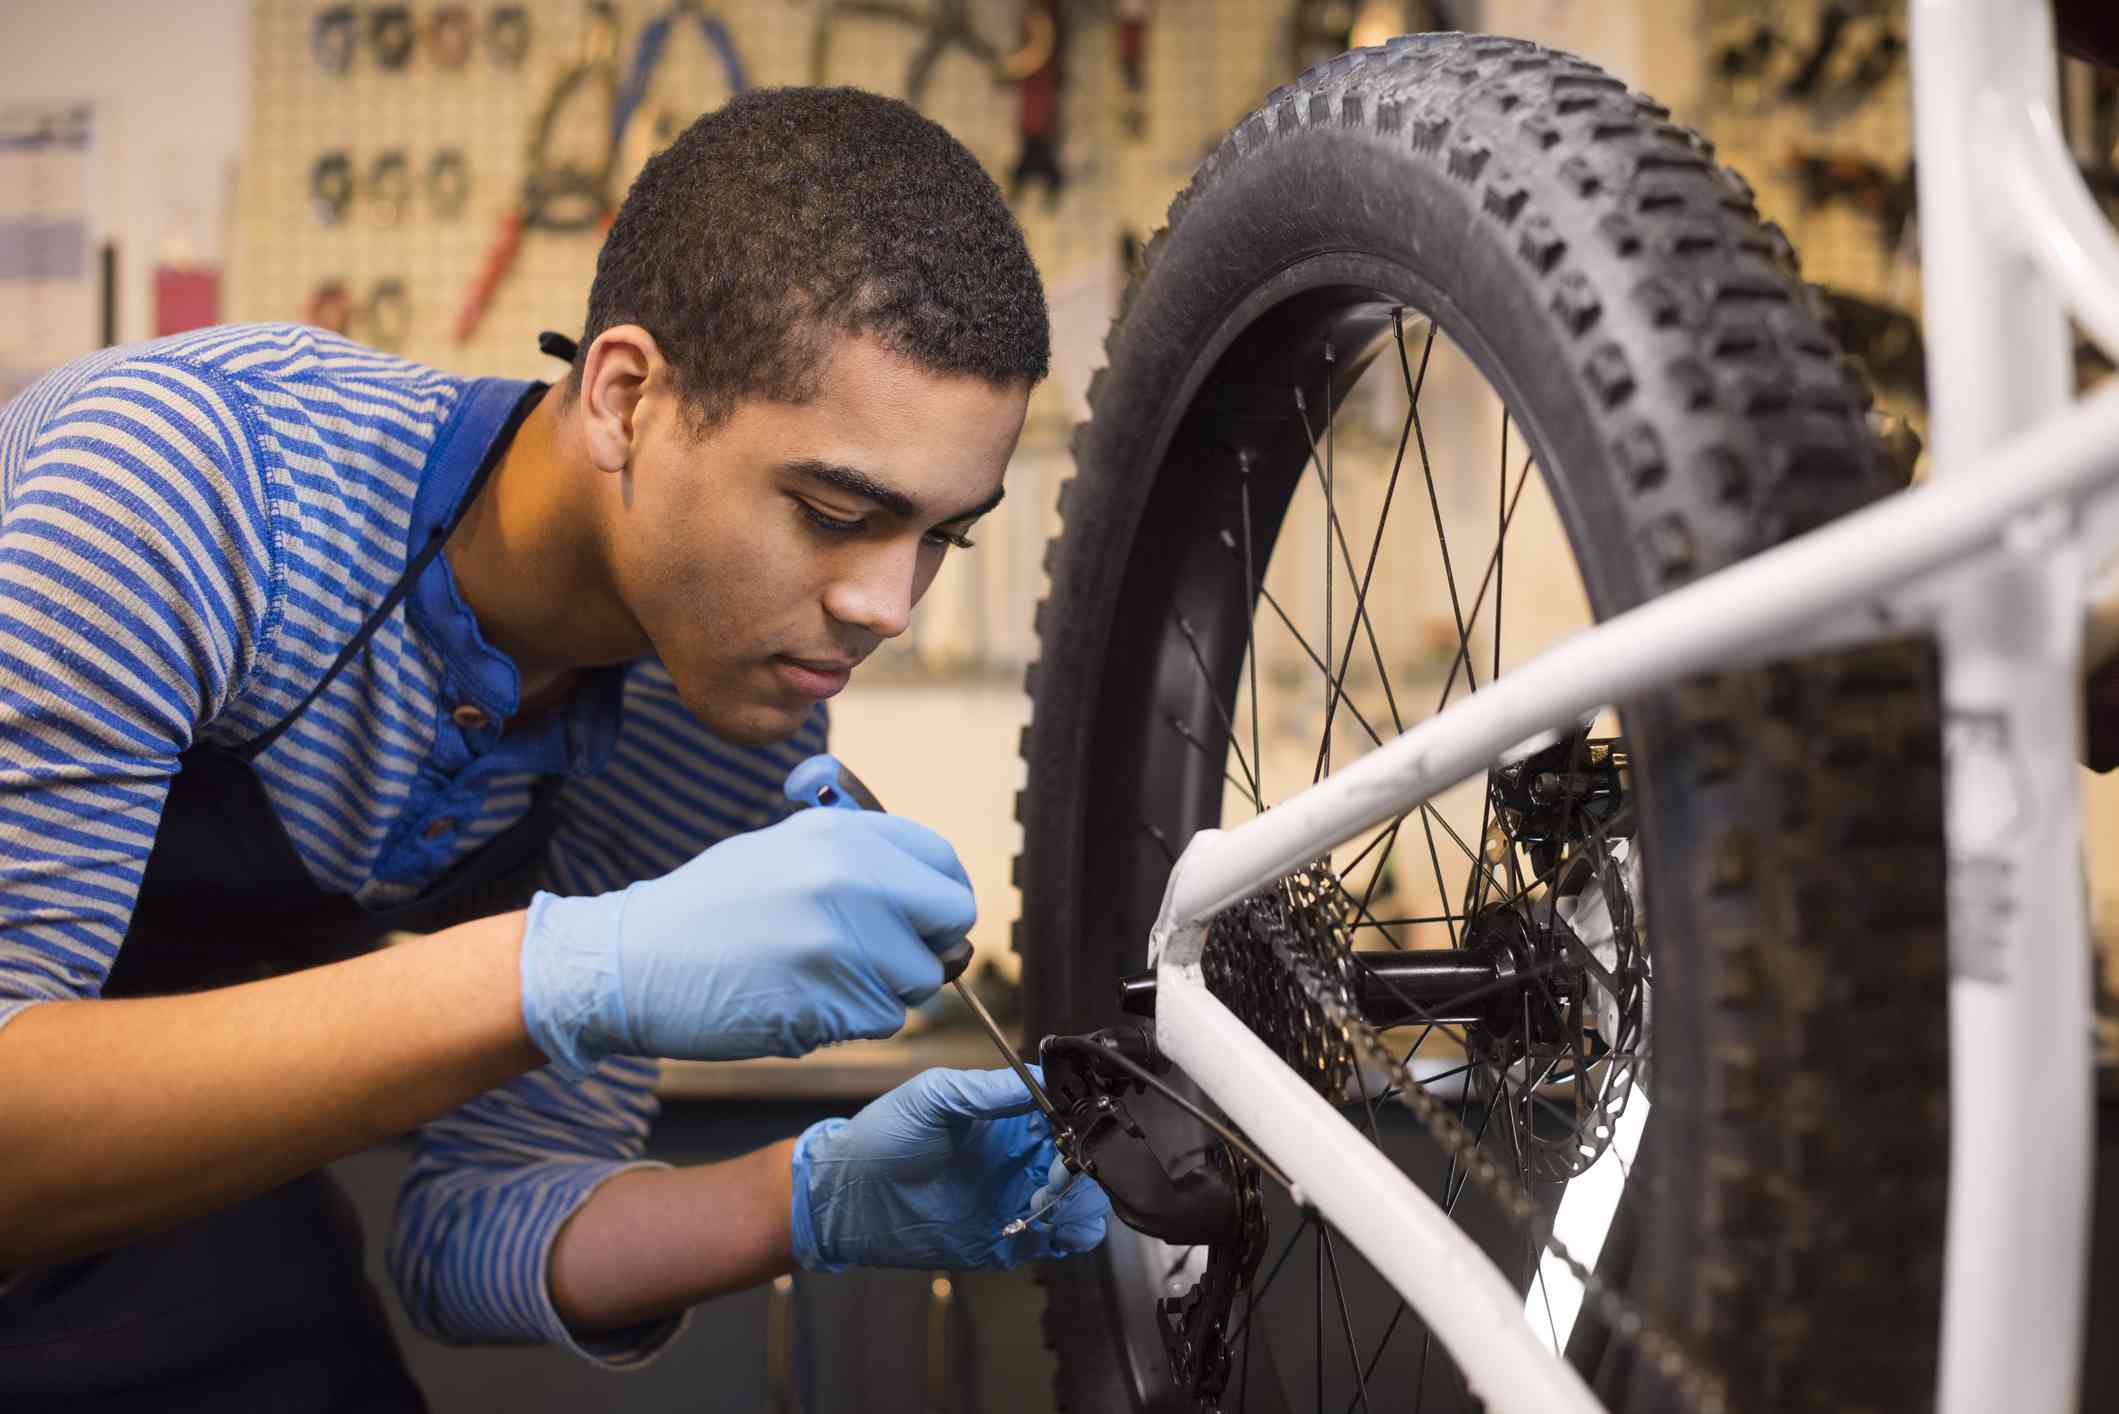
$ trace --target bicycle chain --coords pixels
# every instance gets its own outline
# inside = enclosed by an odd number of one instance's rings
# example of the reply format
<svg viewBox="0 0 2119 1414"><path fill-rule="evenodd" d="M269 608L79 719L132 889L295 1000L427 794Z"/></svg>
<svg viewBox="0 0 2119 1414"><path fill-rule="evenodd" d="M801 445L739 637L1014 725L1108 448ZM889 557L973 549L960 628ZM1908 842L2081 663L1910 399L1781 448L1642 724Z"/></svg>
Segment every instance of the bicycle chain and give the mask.
<svg viewBox="0 0 2119 1414"><path fill-rule="evenodd" d="M1327 1098L1339 1098L1364 1061L1382 1072L1398 1100L1415 1114L1450 1155L1514 1221L1536 1231L1537 1206L1479 1146L1478 1139L1420 1084L1360 1014L1353 991L1354 958L1322 900L1340 890L1329 870L1314 866L1284 877L1274 889L1232 904L1211 922L1200 962L1209 991ZM1642 1354L1698 1414L1730 1414L1727 1390L1720 1377L1700 1367L1676 1339L1661 1330L1548 1232L1540 1244L1568 1268L1609 1330ZM1294 988L1275 985L1275 975L1294 981Z"/></svg>

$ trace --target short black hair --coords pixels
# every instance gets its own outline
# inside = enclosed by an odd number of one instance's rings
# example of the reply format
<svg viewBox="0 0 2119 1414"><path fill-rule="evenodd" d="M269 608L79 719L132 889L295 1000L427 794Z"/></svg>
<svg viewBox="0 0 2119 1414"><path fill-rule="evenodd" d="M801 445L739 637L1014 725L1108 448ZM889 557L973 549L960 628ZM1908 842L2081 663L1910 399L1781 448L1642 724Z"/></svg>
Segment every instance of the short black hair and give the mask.
<svg viewBox="0 0 2119 1414"><path fill-rule="evenodd" d="M993 180L962 144L904 102L850 88L779 88L747 91L697 120L643 168L631 188L599 254L583 337L563 396L575 396L590 344L604 330L627 323L645 327L673 368L697 431L712 428L752 396L797 403L815 395L825 355L837 336L863 332L938 373L975 375L997 385L1042 380L1049 367L1049 322L1042 284L1018 226Z"/></svg>

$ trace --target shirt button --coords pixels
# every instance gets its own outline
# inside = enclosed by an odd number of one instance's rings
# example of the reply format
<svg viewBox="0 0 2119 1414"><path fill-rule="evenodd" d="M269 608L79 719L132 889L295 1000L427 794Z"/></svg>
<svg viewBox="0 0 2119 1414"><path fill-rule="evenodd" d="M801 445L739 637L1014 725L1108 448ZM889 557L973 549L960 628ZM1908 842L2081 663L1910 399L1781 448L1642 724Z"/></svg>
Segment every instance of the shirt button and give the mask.
<svg viewBox="0 0 2119 1414"><path fill-rule="evenodd" d="M455 707L451 714L452 720L460 727L466 730L476 730L484 727L490 723L490 716L477 706L467 703Z"/></svg>
<svg viewBox="0 0 2119 1414"><path fill-rule="evenodd" d="M452 817L441 817L430 822L424 831L425 838L431 841L440 839L454 829L456 823Z"/></svg>

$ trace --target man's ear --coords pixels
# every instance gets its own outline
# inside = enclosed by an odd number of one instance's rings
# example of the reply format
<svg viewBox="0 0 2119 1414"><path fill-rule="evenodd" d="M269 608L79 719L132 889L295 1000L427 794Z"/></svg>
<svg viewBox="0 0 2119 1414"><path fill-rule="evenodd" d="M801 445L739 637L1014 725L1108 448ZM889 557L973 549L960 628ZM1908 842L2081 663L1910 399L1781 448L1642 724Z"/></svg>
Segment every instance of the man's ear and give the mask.
<svg viewBox="0 0 2119 1414"><path fill-rule="evenodd" d="M652 378L661 373L665 363L651 334L638 325L620 325L602 331L592 343L583 365L580 407L584 439L593 462L602 471L619 473L629 466L636 437L635 414Z"/></svg>

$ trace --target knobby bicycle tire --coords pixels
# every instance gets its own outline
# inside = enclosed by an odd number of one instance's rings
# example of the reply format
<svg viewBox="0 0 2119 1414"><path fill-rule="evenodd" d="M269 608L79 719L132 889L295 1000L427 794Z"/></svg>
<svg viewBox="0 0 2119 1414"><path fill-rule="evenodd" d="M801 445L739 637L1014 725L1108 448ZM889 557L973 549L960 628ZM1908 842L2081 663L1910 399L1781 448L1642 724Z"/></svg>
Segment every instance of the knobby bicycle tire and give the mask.
<svg viewBox="0 0 2119 1414"><path fill-rule="evenodd" d="M1613 77L1572 56L1497 36L1423 35L1341 56L1277 91L1225 139L1175 200L1111 331L1061 498L1024 742L1021 950L1031 1035L1085 1031L1114 1020L1118 977L1140 967L1173 847L1220 818L1222 776L1155 733L1173 713L1218 740L1238 681L1233 662L1216 662L1218 703L1176 684L1173 617L1209 624L1209 653L1242 658L1242 632L1214 634L1218 535L1244 533L1230 489L1240 474L1283 488L1301 474L1302 439L1247 395L1356 308L1417 307L1463 348L1519 420L1560 512L1596 617L1617 613L1884 495L1895 481L1865 421L1867 390L1828 335L1787 242L1703 140ZM1725 1380L1737 1408L1886 1411L1932 1407L1946 1166L1946 968L1940 734L1932 645L1894 644L1698 678L1621 706L1630 746L1656 952L1656 1186L1627 1284L1628 1299ZM1104 1250L1044 1271L1060 1402L1078 1412L1190 1407L1169 1389L1146 1288L1119 1236ZM1669 1407L1622 1354L1601 1371L1613 1409ZM1269 548L1285 490L1261 509L1257 543Z"/></svg>

